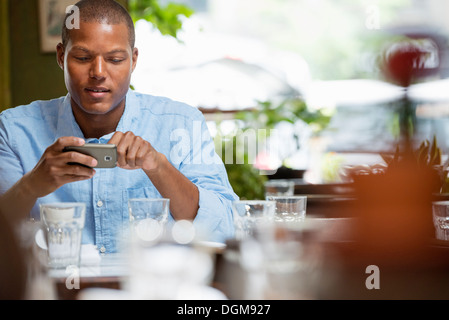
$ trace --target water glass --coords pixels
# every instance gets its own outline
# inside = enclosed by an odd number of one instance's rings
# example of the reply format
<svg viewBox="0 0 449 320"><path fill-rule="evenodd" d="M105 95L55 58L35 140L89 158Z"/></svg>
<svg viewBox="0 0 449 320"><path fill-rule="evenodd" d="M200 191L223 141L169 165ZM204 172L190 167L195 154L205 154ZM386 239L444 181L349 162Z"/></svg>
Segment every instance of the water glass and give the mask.
<svg viewBox="0 0 449 320"><path fill-rule="evenodd" d="M438 240L449 240L449 201L437 201L432 203L433 221L435 229L435 235Z"/></svg>
<svg viewBox="0 0 449 320"><path fill-rule="evenodd" d="M268 196L267 200L275 201L276 204L275 221L284 222L299 222L304 220L306 215L307 196Z"/></svg>
<svg viewBox="0 0 449 320"><path fill-rule="evenodd" d="M258 228L253 237L246 238L241 241L239 249L239 262L247 277L244 282L243 299L254 300L275 299L279 300L290 299L315 299L318 288L325 280L321 271L322 264L321 260L323 251L319 243L304 240L300 232L283 224L275 223L262 229Z"/></svg>
<svg viewBox="0 0 449 320"><path fill-rule="evenodd" d="M83 203L60 203L40 204L40 210L41 220L45 228L45 233L47 245L48 261L48 267L56 269L61 268L65 268L72 265L79 267L80 263L80 259L82 232L85 222L85 215L86 205Z"/></svg>
<svg viewBox="0 0 449 320"><path fill-rule="evenodd" d="M131 233L132 239L149 244L157 242L163 235L166 223L168 220L170 199L158 198L153 199L147 198L136 198L134 199L129 199L128 203L129 215L131 226Z"/></svg>
<svg viewBox="0 0 449 320"><path fill-rule="evenodd" d="M238 200L240 201L233 201L234 224L235 225L236 239L240 240L246 237L254 234L256 227L272 222L275 214L275 202L266 200Z"/></svg>
<svg viewBox="0 0 449 320"><path fill-rule="evenodd" d="M265 197L272 196L281 196L281 195L285 196L289 195L290 196L294 194L294 190L295 184L293 180L277 179L273 179L266 182L265 183Z"/></svg>

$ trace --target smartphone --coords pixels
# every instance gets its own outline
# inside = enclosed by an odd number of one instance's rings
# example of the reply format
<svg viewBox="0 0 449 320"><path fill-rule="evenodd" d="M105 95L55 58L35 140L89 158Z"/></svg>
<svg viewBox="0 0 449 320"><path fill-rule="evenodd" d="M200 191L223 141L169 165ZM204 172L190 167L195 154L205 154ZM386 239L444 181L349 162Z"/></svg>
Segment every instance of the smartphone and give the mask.
<svg viewBox="0 0 449 320"><path fill-rule="evenodd" d="M117 157L117 150L116 145L112 144L103 144L89 143L82 146L69 146L64 148L64 152L71 151L79 152L93 157L97 160L98 164L93 168L112 168L116 167Z"/></svg>

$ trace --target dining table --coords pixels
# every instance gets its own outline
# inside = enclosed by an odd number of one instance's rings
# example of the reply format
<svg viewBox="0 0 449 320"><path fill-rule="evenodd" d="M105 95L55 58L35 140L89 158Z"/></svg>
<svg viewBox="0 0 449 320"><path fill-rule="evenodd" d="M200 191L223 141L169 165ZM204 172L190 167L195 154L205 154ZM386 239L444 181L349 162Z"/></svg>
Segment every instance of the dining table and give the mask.
<svg viewBox="0 0 449 320"><path fill-rule="evenodd" d="M79 298L78 296L81 291L88 288L101 288L115 290L122 290L122 284L126 279L128 275L128 271L126 259L124 255L120 253L111 253L107 254L99 254L100 258L99 263L84 265L81 260L81 266L76 268L52 269L48 269L48 276L54 285L55 291L56 299L61 300L75 300Z"/></svg>
<svg viewBox="0 0 449 320"><path fill-rule="evenodd" d="M355 199L353 192L337 192L322 194L320 189L315 190L307 189L308 202L306 218L298 225L277 227L271 242L243 239L229 239L223 244L206 242L184 245L208 253L212 260L212 273L207 282L203 282L200 291L191 289L186 299L268 300L391 299L449 299L449 241L437 240L432 230L415 229L422 233L404 232L403 225L416 228L412 225L398 223L385 225L390 220L382 216L383 212ZM135 271L130 265L128 251L111 253L99 253L96 261L81 261L79 269L65 270L48 270L47 275L55 290L55 299L63 300L82 299L139 299L130 290L129 285ZM370 288L370 284L376 276L381 288Z"/></svg>
<svg viewBox="0 0 449 320"><path fill-rule="evenodd" d="M46 275L54 287L54 299L60 300L97 299L141 299L129 291L129 283L134 271L130 263L130 256L128 252L116 252L114 253L98 253L98 258L93 261L89 261L81 256L80 267L70 266L66 268L53 269L49 268ZM254 285L251 276L255 270L249 270L241 264L240 240L230 239L224 244L209 242L204 242L186 245L210 256L213 264L212 274L209 280L203 284L201 293L196 295L190 294L187 299L214 300L233 299L243 299L264 298L256 293L249 293L247 288Z"/></svg>
<svg viewBox="0 0 449 320"><path fill-rule="evenodd" d="M182 298L188 300L277 300L390 299L449 299L449 242L432 239L425 245L426 250L410 255L404 254L401 259L388 263L383 255L367 254L366 248L349 238L353 235L348 233L349 225L354 223L353 218L312 218L315 230L321 227L320 236L301 233L299 241L308 245L302 247L303 252L311 251L302 257L303 261L290 269L282 267L274 274L269 275L271 282L257 265L242 262L242 253L248 254L248 248L244 249L241 242L234 239L227 242L225 246L212 250L213 264L213 275L199 295L192 293ZM131 269L125 254L121 253L101 254L100 263L93 265L83 265L77 270L49 270L48 275L55 287L55 299L64 300L141 299L128 290ZM379 269L380 289L369 289L368 283L373 265ZM249 258L257 260L257 256L253 254Z"/></svg>
<svg viewBox="0 0 449 320"><path fill-rule="evenodd" d="M46 276L51 283L54 290L54 299L61 300L96 299L141 299L141 296L137 296L129 289L131 280L134 274L135 268L133 268L129 252L125 251L110 253L102 253L98 252L98 257L92 261L92 256L84 259L82 254L81 257L80 266L71 266L56 269L48 268ZM187 245L183 245L168 243L167 246L176 246L183 247L200 252L210 258L212 262L212 271L210 277L198 286L194 287L197 293L196 299L229 299L222 290L224 286L218 282L218 275L221 269L224 260L223 255L226 245L214 242L202 241L203 242ZM189 299L196 296L190 295ZM162 243L157 246L163 246Z"/></svg>

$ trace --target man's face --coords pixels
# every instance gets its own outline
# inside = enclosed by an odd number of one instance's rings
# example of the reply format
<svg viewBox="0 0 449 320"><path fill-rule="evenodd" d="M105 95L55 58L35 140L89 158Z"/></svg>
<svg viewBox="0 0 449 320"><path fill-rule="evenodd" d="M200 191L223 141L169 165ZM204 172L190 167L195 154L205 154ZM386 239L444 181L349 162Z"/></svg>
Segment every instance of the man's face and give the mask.
<svg viewBox="0 0 449 320"><path fill-rule="evenodd" d="M80 22L80 28L70 30L70 38L65 49L59 44L57 50L58 63L64 71L65 84L71 96L72 107L78 108L83 112L90 114L105 114L118 107L124 106L126 94L129 88L131 76L136 64L138 53L137 49L132 49L129 43L127 27L125 23L115 24L103 24L95 22Z"/></svg>

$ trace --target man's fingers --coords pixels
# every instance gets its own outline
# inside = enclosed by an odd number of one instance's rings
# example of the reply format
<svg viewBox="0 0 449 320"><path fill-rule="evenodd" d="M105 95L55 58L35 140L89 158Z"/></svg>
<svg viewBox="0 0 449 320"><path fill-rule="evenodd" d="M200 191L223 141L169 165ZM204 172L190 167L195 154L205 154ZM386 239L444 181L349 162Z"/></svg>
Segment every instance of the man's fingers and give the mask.
<svg viewBox="0 0 449 320"><path fill-rule="evenodd" d="M117 137L121 139L115 143L114 143L117 147L117 155L118 157L117 162L120 167L123 167L131 164L127 162L129 161L128 154L130 150L130 149L133 144L135 136L132 132L125 132L127 133L122 134L124 133L118 134L119 133L114 134L113 138ZM129 156L132 157L132 155Z"/></svg>
<svg viewBox="0 0 449 320"><path fill-rule="evenodd" d="M135 165L139 167L143 167L146 155L150 152L151 148L151 145L149 144L144 144L137 150L136 155Z"/></svg>
<svg viewBox="0 0 449 320"><path fill-rule="evenodd" d="M63 176L62 176L60 181L62 185L73 182L88 180L92 178L92 176L76 175L67 174Z"/></svg>
<svg viewBox="0 0 449 320"><path fill-rule="evenodd" d="M117 133L116 131L108 142L108 144L112 144L119 145L117 144L121 141L123 134L123 133L119 131L117 131Z"/></svg>
<svg viewBox="0 0 449 320"><path fill-rule="evenodd" d="M95 167L98 163L96 159L88 155L83 154L79 152L73 151L69 151L65 153L64 154L64 160L66 164L72 164L74 163L84 165L88 167Z"/></svg>
<svg viewBox="0 0 449 320"><path fill-rule="evenodd" d="M90 178L95 174L95 170L91 168L86 167L81 165L75 164L71 165L68 165L66 169L64 171L64 175L74 176L78 176Z"/></svg>
<svg viewBox="0 0 449 320"><path fill-rule="evenodd" d="M85 144L85 143L84 139L76 137L59 137L52 146L53 147L55 148L55 151L63 151L65 147L70 146L81 146Z"/></svg>
<svg viewBox="0 0 449 320"><path fill-rule="evenodd" d="M122 133L116 131L108 143L117 145L117 163L120 168L127 169L134 169L143 168L145 164L148 167L154 167L154 162L156 159L157 152L153 148L149 142L131 132Z"/></svg>
<svg viewBox="0 0 449 320"><path fill-rule="evenodd" d="M144 147L145 146L145 142L141 137L137 136L135 136L128 148L126 156L126 160L127 164L131 167L139 166L137 162L142 162L141 160L137 158L138 151Z"/></svg>

